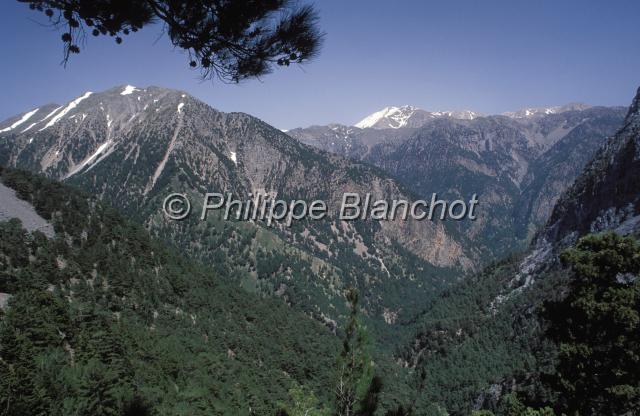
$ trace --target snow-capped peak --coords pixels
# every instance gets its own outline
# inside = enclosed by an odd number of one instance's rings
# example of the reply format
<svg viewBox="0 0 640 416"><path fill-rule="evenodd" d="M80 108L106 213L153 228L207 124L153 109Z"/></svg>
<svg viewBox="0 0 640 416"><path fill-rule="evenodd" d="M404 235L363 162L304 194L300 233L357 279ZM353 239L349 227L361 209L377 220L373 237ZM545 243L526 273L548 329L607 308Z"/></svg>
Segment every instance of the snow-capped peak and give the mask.
<svg viewBox="0 0 640 416"><path fill-rule="evenodd" d="M130 85L126 85L120 95L129 95L138 90L135 86Z"/></svg>
<svg viewBox="0 0 640 416"><path fill-rule="evenodd" d="M412 106L407 105L399 107L393 106L385 108L366 117L359 122L355 124L355 127L362 128L380 127L397 128L405 127L410 117L419 109Z"/></svg>
<svg viewBox="0 0 640 416"><path fill-rule="evenodd" d="M419 127L428 121L432 119L444 117L467 120L472 120L483 115L473 111L466 110L462 111L441 111L429 112L413 106L406 105L399 107L387 107L368 116L356 124L355 127L362 128L375 128L379 129L390 128L396 129L406 127Z"/></svg>

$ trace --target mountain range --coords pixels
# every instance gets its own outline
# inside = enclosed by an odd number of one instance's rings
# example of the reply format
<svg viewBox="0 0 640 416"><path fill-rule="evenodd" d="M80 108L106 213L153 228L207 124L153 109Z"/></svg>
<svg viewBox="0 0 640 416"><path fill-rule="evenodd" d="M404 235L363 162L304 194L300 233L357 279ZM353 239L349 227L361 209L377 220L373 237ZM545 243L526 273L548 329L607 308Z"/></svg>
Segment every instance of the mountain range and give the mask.
<svg viewBox="0 0 640 416"><path fill-rule="evenodd" d="M190 256L220 267L243 287L256 292L281 297L291 303L301 303L307 312L333 326L345 312L336 298L346 286L354 284L363 292L366 306L373 320L388 325L409 318L418 311L424 299L455 280L458 275L480 269L490 261L525 248L536 231L545 223L556 201L599 147L622 123L625 109L574 105L530 112L530 116L481 116L475 113L427 112L411 106L389 108L371 115L356 126L329 125L282 132L244 113L222 113L183 92L156 87L138 88L127 84L99 93L86 92L65 105L49 104L27 111L0 124L0 164L40 172L92 192L145 225L153 234L166 238ZM192 219L179 223L167 220L159 209L163 198L172 191L190 194L198 207L204 192L229 192L243 200L259 193L285 199L328 200L331 212L326 221L301 221L290 228L254 223L221 221L215 214L205 223ZM337 221L335 210L344 192L372 193L374 199L430 199L432 192L446 199L466 199L476 193L480 202L477 221ZM293 259L294 267L280 265L284 257Z"/></svg>
<svg viewBox="0 0 640 416"><path fill-rule="evenodd" d="M484 117L485 115L481 113L469 110L453 111L427 111L417 107L409 105L401 106L390 106L375 112L367 116L353 126L362 129L368 128L381 129L386 129L391 128L395 129L420 127L430 120L441 118L445 118L463 120L472 120L479 117ZM575 111L586 110L592 106L581 103L571 103L566 105L561 106L526 108L512 112L505 112L502 115L515 119L533 119L552 114L558 114L570 111Z"/></svg>
<svg viewBox="0 0 640 416"><path fill-rule="evenodd" d="M520 389L536 389L532 381L544 365L537 352L545 348L536 314L543 302L566 290L566 272L558 258L561 251L588 233L612 230L625 235L640 233L640 90L629 108L572 105L485 116L471 112L427 112L410 106L385 108L352 127L336 124L295 129L284 133L245 113L222 113L182 92L158 87L140 88L126 85L98 93L86 93L63 105L47 104L0 122L0 165L33 171L78 188L113 206L180 253L215 270L231 293L240 287L255 297L274 297L319 322L338 333L348 313L345 289L354 285L362 295L363 317L376 338L376 359L399 378L425 370L428 387L415 405L435 414L445 407L452 414L468 414L472 409L492 408L501 395ZM197 209L205 192L227 192L242 198L259 193L290 199L324 199L335 207L344 192L372 193L375 198L416 200L436 193L444 199L458 199L476 193L480 202L477 221L339 221L333 209L325 221L301 221L290 227L270 227L261 222L225 221L215 212L205 222L193 217L178 222L167 219L161 209L163 199L172 192L185 193ZM390 395L397 399L406 385L398 383ZM411 387L422 391L421 381ZM38 195L46 202L47 192Z"/></svg>
<svg viewBox="0 0 640 416"><path fill-rule="evenodd" d="M182 92L155 87L120 86L100 93L86 93L64 105L48 105L10 119L0 125L6 130L0 134L0 164L38 172L91 192L142 223L154 234L167 239L190 256L223 269L225 274L250 291L282 297L289 303L302 304L306 311L334 327L344 311L344 303L340 299L344 287L355 284L362 292L365 305L374 321L387 325L417 309L425 296L434 295L456 270L471 270L479 265L479 254L450 223L408 220L347 222L336 220L335 209L345 192L371 193L375 199L413 199L414 195L389 175L374 167L309 147L250 115L239 113L222 113ZM261 223L223 221L214 212L205 223L193 217L181 222L168 221L161 209L163 199L171 192L187 193L198 207L205 192L229 192L242 200L258 193L285 199L326 200L331 211L325 221L304 220L291 227L268 227Z"/></svg>
<svg viewBox="0 0 640 416"><path fill-rule="evenodd" d="M434 192L453 199L476 192L482 207L477 222L456 224L458 231L471 239L475 248L490 258L502 258L507 253L526 246L532 237L548 218L557 199L570 185L596 151L622 124L626 109L621 107L593 107L577 104L545 109L531 109L499 116L459 116L453 115L439 116L410 107L400 107L396 113L385 110L367 117L367 122L349 126L335 124L289 130L288 134L306 144L351 159L379 167L422 198ZM402 114L403 125L389 125L397 114Z"/></svg>
<svg viewBox="0 0 640 416"><path fill-rule="evenodd" d="M497 409L501 399L512 392L533 402L539 401L545 393L541 391L541 381L546 375L553 360L557 359L543 335L545 325L540 317L546 303L563 297L570 283L571 272L560 258L562 253L587 234L611 232L626 236L640 237L640 209L638 202L640 183L638 179L640 126L640 88L617 132L605 142L556 202L547 221L527 248L522 252L502 259L448 290L412 322L416 335L405 341L405 350L399 353L406 366L423 369L432 379L426 389L426 403L447 402L447 410L455 414L466 414L475 409Z"/></svg>

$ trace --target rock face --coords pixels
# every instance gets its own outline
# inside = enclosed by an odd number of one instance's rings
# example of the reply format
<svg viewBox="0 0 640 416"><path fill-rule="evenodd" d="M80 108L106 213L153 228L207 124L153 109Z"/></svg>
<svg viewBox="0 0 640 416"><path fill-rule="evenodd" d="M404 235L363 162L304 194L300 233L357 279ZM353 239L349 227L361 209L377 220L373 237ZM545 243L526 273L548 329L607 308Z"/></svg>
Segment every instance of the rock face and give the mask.
<svg viewBox="0 0 640 416"><path fill-rule="evenodd" d="M50 118L37 124L32 131L10 135L3 140L4 163L41 171L52 177L94 189L123 208L137 210L162 189L175 175L182 175L194 190L230 191L239 196L264 192L284 199L300 197L309 200L322 198L335 203L341 201L342 191L371 192L375 198L406 197L392 180L376 174L370 169L305 147L257 119L242 113L223 114L181 92L157 88L139 89L126 85L98 94L86 94L64 107ZM444 243L454 250L451 255L441 254L441 250L428 250L428 241L440 232L441 224L422 223L409 227L408 239L424 240L425 244L416 243L415 254L437 265L453 266L461 253L456 242L448 237ZM383 225L381 238L389 237Z"/></svg>
<svg viewBox="0 0 640 416"><path fill-rule="evenodd" d="M621 128L598 149L594 157L577 176L574 182L561 194L553 208L547 223L532 243L528 251L528 255L519 263L518 270L492 303L492 309L496 309L504 300L529 287L537 280L545 277L549 270L559 267L558 254L587 234L608 231L613 231L623 235L640 234L640 132L640 88L628 111ZM566 142L574 148L573 154L580 151L581 147L590 140L596 140L588 134L594 131L593 126L586 125L587 130L580 129L581 137L587 139L578 144L573 137ZM554 158L565 158L560 151L550 154L541 160L542 165L563 166L557 163L549 163ZM560 169L548 177L559 177L563 174Z"/></svg>
<svg viewBox="0 0 640 416"><path fill-rule="evenodd" d="M461 224L457 231L470 238L475 247L491 257L500 258L507 252L524 247L536 231L545 224L557 199L570 185L599 147L623 124L625 109L572 105L545 109L530 109L504 116L475 117L465 120L452 117L436 117L422 120L422 124L415 128L360 128L336 125L322 126L291 130L288 134L307 144L380 167L423 198L434 192L446 197L455 197L477 193L482 207L478 222Z"/></svg>
<svg viewBox="0 0 640 416"><path fill-rule="evenodd" d="M17 197L14 190L0 183L0 221L6 221L15 218L19 219L26 230L30 232L37 231L41 232L51 239L54 235L54 229L51 223L50 223L39 215L31 204Z"/></svg>
<svg viewBox="0 0 640 416"><path fill-rule="evenodd" d="M624 234L637 233L640 228L640 88L630 107L622 128L603 146L574 183L558 202L549 220L544 236L548 241L559 243L568 243L587 233L608 230L615 230Z"/></svg>
<svg viewBox="0 0 640 416"><path fill-rule="evenodd" d="M376 169L305 145L250 115L239 113L222 113L181 92L156 87L142 88L122 86L100 93L86 93L71 102L47 112L39 110L21 124L34 123L26 132L17 126L0 133L0 164L36 171L78 186L99 196L145 224L156 234L170 240L194 256L227 269L228 274L255 290L273 292L291 278L298 266L305 282L287 283L280 296L291 301L305 302L312 312L334 319L340 309L332 299L348 284L360 285L376 314L382 315L384 307L396 311L399 302L419 302L429 287L442 283L441 268L463 270L476 267L478 253L446 223L414 220L339 222L332 211L326 221L303 221L291 227L265 227L261 223L219 221L201 222L192 217L186 222L169 222L161 212L162 201L171 192L184 192L200 201L205 192L229 192L243 201L260 192L282 199L326 200L330 209L338 206L344 192L371 193L373 199L412 199L402 186ZM0 124L0 128L12 126L19 116ZM283 258L292 258L293 265L284 263ZM271 270L269 265L280 262L281 266ZM194 201L194 209L202 203Z"/></svg>

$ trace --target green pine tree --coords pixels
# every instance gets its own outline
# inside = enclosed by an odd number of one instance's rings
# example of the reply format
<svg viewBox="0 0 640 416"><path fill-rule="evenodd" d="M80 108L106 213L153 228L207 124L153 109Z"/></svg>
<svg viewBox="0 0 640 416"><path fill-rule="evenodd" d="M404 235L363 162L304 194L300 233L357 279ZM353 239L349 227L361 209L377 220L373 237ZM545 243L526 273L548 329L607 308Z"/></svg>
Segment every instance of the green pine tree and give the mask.
<svg viewBox="0 0 640 416"><path fill-rule="evenodd" d="M338 382L336 388L336 415L341 416L366 416L373 415L378 406L379 395L382 389L382 383L380 378L374 375L374 369L368 350L368 342L367 333L358 316L358 308L359 294L354 288L347 291L347 300L350 305L350 314L346 326L338 367Z"/></svg>
<svg viewBox="0 0 640 416"><path fill-rule="evenodd" d="M572 267L574 276L570 284L568 295L562 301L547 304L545 314L549 321L548 336L558 344L559 350L556 374L550 377L550 385L558 391L561 410L571 415L614 414L623 414L640 410L640 278L640 246L635 239L609 233L602 235L591 235L580 240L576 247L563 253L562 259Z"/></svg>

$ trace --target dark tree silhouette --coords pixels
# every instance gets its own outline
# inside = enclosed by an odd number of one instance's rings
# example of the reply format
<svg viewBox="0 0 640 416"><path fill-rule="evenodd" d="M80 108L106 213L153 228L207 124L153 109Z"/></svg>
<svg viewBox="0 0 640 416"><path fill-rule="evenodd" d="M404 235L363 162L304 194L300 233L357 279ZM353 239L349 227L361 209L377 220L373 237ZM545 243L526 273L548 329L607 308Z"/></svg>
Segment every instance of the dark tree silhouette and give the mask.
<svg viewBox="0 0 640 416"><path fill-rule="evenodd" d="M123 37L157 21L164 24L165 31L174 45L189 52L189 66L200 69L204 79L218 78L225 81L235 82L269 73L274 67L306 62L316 56L321 46L323 35L319 30L317 13L311 5L296 6L292 0L191 0L187 1L171 0L17 0L28 4L31 9L45 14L53 26L63 30L64 60L65 65L72 54L81 52L79 46L89 32L95 36L112 36L118 44L123 43Z"/></svg>
<svg viewBox="0 0 640 416"><path fill-rule="evenodd" d="M152 416L152 406L146 402L144 398L136 395L124 404L122 411L122 416Z"/></svg>

